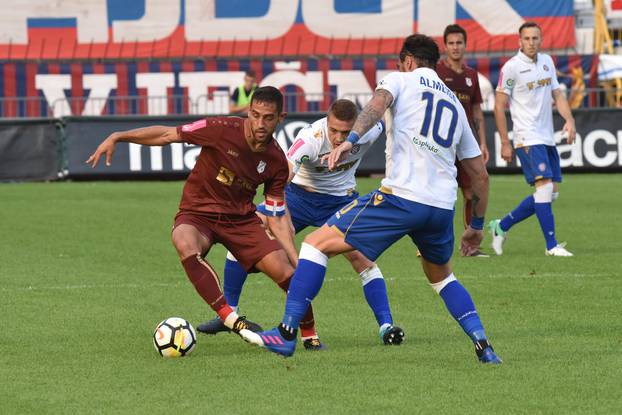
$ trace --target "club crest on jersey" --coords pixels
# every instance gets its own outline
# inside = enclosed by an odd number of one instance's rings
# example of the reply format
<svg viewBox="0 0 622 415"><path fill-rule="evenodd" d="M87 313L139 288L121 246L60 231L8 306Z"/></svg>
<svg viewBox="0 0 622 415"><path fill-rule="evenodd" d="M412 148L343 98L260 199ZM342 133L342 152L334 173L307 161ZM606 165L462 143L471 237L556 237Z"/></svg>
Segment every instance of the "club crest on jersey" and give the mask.
<svg viewBox="0 0 622 415"><path fill-rule="evenodd" d="M266 164L262 159L257 166L257 172L260 174L264 172L266 165Z"/></svg>
<svg viewBox="0 0 622 415"><path fill-rule="evenodd" d="M465 78L466 85L469 87L471 87L473 84L471 78Z"/></svg>
<svg viewBox="0 0 622 415"><path fill-rule="evenodd" d="M543 69L546 71L549 71L549 69L547 65L545 65L547 64L543 65Z"/></svg>
<svg viewBox="0 0 622 415"><path fill-rule="evenodd" d="M358 144L354 144L351 150L350 149L350 154L354 154L353 155L357 154L360 150L360 145Z"/></svg>

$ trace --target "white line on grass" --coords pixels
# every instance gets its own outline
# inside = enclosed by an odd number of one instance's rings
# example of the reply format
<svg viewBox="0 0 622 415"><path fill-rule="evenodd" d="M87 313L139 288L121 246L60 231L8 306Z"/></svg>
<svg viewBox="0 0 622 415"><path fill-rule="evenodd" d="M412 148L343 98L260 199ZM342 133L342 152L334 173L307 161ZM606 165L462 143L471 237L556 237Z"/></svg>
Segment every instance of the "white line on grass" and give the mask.
<svg viewBox="0 0 622 415"><path fill-rule="evenodd" d="M6 287L2 287L0 291L5 292L20 292L56 290L87 290L110 289L132 289L155 288L173 288L188 287L187 281L181 281L176 283L148 283L138 284L134 283L104 284L75 284L69 285L47 286ZM544 278L558 277L567 278L596 278L608 277L608 275L602 274L562 273L537 273L533 275L525 274L463 274L458 276L461 278L510 278L515 279L519 278L523 279ZM355 282L359 279L353 274L352 277L325 278L325 282ZM273 284L267 277L262 279L256 279L252 280L251 284ZM411 278L410 276L399 278L384 278L389 282ZM424 277L421 275L415 275L414 278Z"/></svg>

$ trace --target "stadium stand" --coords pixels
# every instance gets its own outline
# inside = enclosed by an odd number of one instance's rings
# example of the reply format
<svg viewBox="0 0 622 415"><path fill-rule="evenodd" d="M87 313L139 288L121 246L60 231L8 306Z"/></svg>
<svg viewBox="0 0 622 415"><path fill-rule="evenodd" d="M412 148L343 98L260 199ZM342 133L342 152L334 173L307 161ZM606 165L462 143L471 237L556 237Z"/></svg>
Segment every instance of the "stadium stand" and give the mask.
<svg viewBox="0 0 622 415"><path fill-rule="evenodd" d="M239 85L246 70L253 69L263 85L277 85L285 94L287 112L301 114L325 111L334 99L347 97L364 106L378 79L395 69L396 55L403 35L417 30L434 36L442 46L442 29L454 21L465 27L469 35L467 64L478 69L485 111L494 107L494 90L502 65L517 51L517 27L526 20L536 21L544 29L543 50L552 55L573 109L619 108L622 100L622 60L620 56L622 1L616 0L559 0L543 2L511 0L472 2L452 0L295 1L279 0L263 1L237 0L208 2L147 0L132 2L121 0L66 0L51 2L30 0L18 8L8 9L0 18L0 117L7 119L57 119L60 126L72 120L136 116L175 116L192 119L204 114L227 114L230 93ZM613 137L617 143L617 133L613 126L608 137L595 137L594 161L605 158ZM284 125L281 140L285 144L305 115ZM570 167L595 166L575 154ZM488 135L494 140L494 122L490 118ZM507 167L498 159L490 167ZM605 164L618 169L619 161ZM597 129L591 124L585 134ZM67 125L62 132L73 131Z"/></svg>

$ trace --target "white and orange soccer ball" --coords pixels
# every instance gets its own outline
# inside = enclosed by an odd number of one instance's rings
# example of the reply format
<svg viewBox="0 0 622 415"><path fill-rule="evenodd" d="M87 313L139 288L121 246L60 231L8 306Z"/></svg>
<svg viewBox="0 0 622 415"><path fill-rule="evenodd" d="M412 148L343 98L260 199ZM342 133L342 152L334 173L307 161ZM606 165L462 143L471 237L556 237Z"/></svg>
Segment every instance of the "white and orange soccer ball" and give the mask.
<svg viewBox="0 0 622 415"><path fill-rule="evenodd" d="M156 349L161 356L169 358L176 357L182 357L187 355L192 351L196 344L196 332L190 323L185 319L178 317L172 317L166 319L158 324L153 335L153 342Z"/></svg>

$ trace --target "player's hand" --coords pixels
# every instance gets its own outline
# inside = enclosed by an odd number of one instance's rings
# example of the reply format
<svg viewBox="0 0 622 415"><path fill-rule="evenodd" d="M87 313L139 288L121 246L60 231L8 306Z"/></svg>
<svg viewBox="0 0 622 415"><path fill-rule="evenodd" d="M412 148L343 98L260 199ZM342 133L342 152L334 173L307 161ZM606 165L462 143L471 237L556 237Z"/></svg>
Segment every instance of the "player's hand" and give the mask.
<svg viewBox="0 0 622 415"><path fill-rule="evenodd" d="M106 166L110 166L113 154L115 149L116 141L113 135L111 135L101 143L93 154L86 160L86 164L90 164L92 168L96 167L102 155L105 155L105 162Z"/></svg>
<svg viewBox="0 0 622 415"><path fill-rule="evenodd" d="M567 140L568 145L569 144L573 144L575 140L576 136L576 129L574 121L568 121L564 124L563 131L563 132Z"/></svg>
<svg viewBox="0 0 622 415"><path fill-rule="evenodd" d="M507 141L506 142L502 142L501 147L501 158L507 162L511 162L513 153L511 142Z"/></svg>
<svg viewBox="0 0 622 415"><path fill-rule="evenodd" d="M480 145L480 150L482 154L481 154L485 165L488 161L490 156L489 157L489 152L486 144L485 143Z"/></svg>
<svg viewBox="0 0 622 415"><path fill-rule="evenodd" d="M345 140L342 144L335 148L327 155L326 155L321 158L321 163L324 163L325 160L327 160L329 170L333 170L338 162L342 157L345 154L351 150L353 146L351 142Z"/></svg>
<svg viewBox="0 0 622 415"><path fill-rule="evenodd" d="M460 252L462 256L469 256L479 250L484 236L483 230L475 230L469 226L465 231L461 239Z"/></svg>

